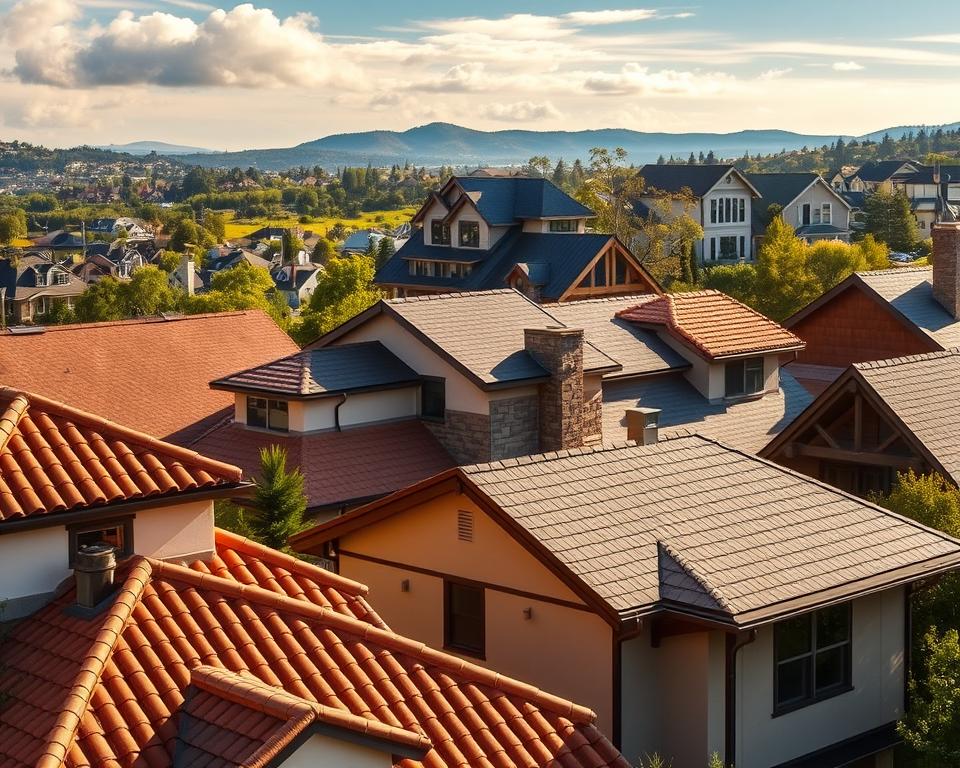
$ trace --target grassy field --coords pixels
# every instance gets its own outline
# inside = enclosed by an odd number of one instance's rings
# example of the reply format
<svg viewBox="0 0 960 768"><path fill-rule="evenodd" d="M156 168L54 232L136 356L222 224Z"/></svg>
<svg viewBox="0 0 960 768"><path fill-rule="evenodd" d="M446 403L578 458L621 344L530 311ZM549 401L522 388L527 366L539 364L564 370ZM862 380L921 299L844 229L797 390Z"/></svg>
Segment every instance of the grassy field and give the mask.
<svg viewBox="0 0 960 768"><path fill-rule="evenodd" d="M413 216L417 209L413 207L398 210L366 212L355 218L319 217L311 217L309 223L299 224L299 216L294 214L271 218L265 217L250 219L235 219L233 212L225 212L227 217L225 236L227 240L240 239L265 226L289 226L300 225L306 230L324 234L337 223L341 223L349 230L362 229L372 227L394 228L407 221Z"/></svg>

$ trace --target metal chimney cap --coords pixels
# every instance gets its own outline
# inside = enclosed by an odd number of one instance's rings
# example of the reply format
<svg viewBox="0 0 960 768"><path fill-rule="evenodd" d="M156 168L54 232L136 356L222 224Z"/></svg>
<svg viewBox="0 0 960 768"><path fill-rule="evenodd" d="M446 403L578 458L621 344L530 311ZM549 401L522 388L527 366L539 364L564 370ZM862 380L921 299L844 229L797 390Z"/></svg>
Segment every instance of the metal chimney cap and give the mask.
<svg viewBox="0 0 960 768"><path fill-rule="evenodd" d="M111 545L103 542L81 546L77 552L75 570L87 572L96 572L115 569L116 565L116 549Z"/></svg>

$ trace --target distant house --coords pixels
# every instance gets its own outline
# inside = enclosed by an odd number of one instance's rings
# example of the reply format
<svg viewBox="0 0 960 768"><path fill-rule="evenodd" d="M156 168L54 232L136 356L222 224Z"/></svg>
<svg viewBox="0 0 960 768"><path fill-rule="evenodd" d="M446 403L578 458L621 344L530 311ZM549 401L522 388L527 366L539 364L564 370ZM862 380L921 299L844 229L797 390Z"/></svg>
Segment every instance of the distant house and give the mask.
<svg viewBox="0 0 960 768"><path fill-rule="evenodd" d="M748 179L761 195L761 199L754 201L753 210L753 237L757 249L770 221L769 208L773 204L779 207L782 219L794 229L797 236L809 242L820 240L837 240L849 242L851 232L850 225L851 204L816 173L758 173L746 175Z"/></svg>
<svg viewBox="0 0 960 768"><path fill-rule="evenodd" d="M64 230L55 230L33 240L33 244L37 249L52 250L71 250L78 251L83 249L85 245L85 241L83 237L80 233L71 233Z"/></svg>
<svg viewBox="0 0 960 768"><path fill-rule="evenodd" d="M372 241L374 249L378 247L380 242L386 235L378 231L368 229L364 229L353 233L346 238L339 248L340 252L344 254L362 254L367 252Z"/></svg>
<svg viewBox="0 0 960 768"><path fill-rule="evenodd" d="M291 309L296 310L309 303L311 297L317 286L317 282L322 268L311 266L299 266L295 264L281 267L275 270L272 275L277 290L282 293Z"/></svg>
<svg viewBox="0 0 960 768"><path fill-rule="evenodd" d="M64 304L72 308L74 302L86 289L85 282L73 273L68 263L57 263L44 254L28 252L14 259L9 258L0 260L0 285L5 323L9 325L33 322L36 317L49 313L57 304Z"/></svg>
<svg viewBox="0 0 960 768"><path fill-rule="evenodd" d="M909 200L922 238L930 237L934 224L944 220L960 218L960 166L922 166L912 173L898 174L893 180L894 189L903 192Z"/></svg>
<svg viewBox="0 0 960 768"><path fill-rule="evenodd" d="M658 285L624 245L612 235L586 232L586 223L593 213L544 178L467 176L452 178L428 200L412 220L416 228L409 239L377 273L375 281L397 297L511 287L538 301L564 301L599 296L659 291Z"/></svg>
<svg viewBox="0 0 960 768"><path fill-rule="evenodd" d="M905 160L885 160L881 161L869 161L865 163L844 180L847 191L869 193L882 189L891 192L899 176L911 175L922 167L919 163Z"/></svg>
<svg viewBox="0 0 960 768"><path fill-rule="evenodd" d="M115 237L122 236L131 239L143 239L152 237L151 233L142 221L129 217L120 217L116 218L107 218L95 219L86 226L87 231L97 234Z"/></svg>
<svg viewBox="0 0 960 768"><path fill-rule="evenodd" d="M661 199L687 195L694 205L689 213L703 228L704 238L695 245L697 256L704 265L754 260L755 256L753 245L754 206L760 203L760 193L746 176L732 165L644 165L638 172L644 183L643 195L640 199L637 212L643 216Z"/></svg>
<svg viewBox="0 0 960 768"><path fill-rule="evenodd" d="M369 584L386 623L418 640L586 703L627 756L659 753L669 765L703 767L712 753L738 768L891 765L897 721L905 713L910 595L914 584L960 567L960 541L774 464L696 434L659 438L649 426L645 445L624 444L557 451L453 469L292 537L295 550L334 559L338 574Z"/></svg>
<svg viewBox="0 0 960 768"><path fill-rule="evenodd" d="M302 238L304 234L303 230L300 226L292 227L267 226L256 230L244 237L250 241L279 240L286 234L292 234Z"/></svg>

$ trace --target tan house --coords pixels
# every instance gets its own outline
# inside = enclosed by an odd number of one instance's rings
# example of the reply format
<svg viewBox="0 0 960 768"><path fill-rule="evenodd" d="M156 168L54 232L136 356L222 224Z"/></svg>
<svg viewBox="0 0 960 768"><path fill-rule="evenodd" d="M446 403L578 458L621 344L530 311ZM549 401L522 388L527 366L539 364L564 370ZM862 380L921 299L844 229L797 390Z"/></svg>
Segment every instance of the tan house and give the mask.
<svg viewBox="0 0 960 768"><path fill-rule="evenodd" d="M294 537L295 549L333 559L340 574L368 584L385 620L398 631L482 665L488 665L588 703L631 761L655 750L678 766L703 766L712 752L739 768L814 766L891 766L896 722L905 710L906 619L913 583L960 565L960 542L786 469L696 435L681 435L646 445L627 444L561 451L454 469Z"/></svg>
<svg viewBox="0 0 960 768"><path fill-rule="evenodd" d="M16 259L0 259L0 302L3 321L0 326L25 324L40 320L60 305L72 308L76 299L85 291L86 285L81 279L72 273L69 262L59 263L42 253L26 253Z"/></svg>

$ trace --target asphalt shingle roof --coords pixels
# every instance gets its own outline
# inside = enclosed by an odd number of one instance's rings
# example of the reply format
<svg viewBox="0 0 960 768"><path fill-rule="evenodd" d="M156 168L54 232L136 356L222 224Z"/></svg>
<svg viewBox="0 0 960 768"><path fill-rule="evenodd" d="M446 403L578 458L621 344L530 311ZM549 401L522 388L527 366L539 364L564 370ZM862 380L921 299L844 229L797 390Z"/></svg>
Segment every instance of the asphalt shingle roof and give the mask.
<svg viewBox="0 0 960 768"><path fill-rule="evenodd" d="M398 358L378 341L366 342L311 349L227 376L211 383L214 388L230 390L254 390L298 397L320 397L364 389L376 389L420 381L418 374Z"/></svg>
<svg viewBox="0 0 960 768"><path fill-rule="evenodd" d="M491 225L509 225L525 219L533 219L559 217L584 218L593 216L593 212L565 193L546 179L521 177L490 177L467 176L456 177L455 181L468 195L483 218Z"/></svg>
<svg viewBox="0 0 960 768"><path fill-rule="evenodd" d="M673 437L647 447L629 444L540 455L462 468L466 477L614 609L628 614L692 592L691 607L703 609L708 595L721 615L743 625L803 603L808 605L828 590L858 589L857 582L870 578L886 579L893 570L944 559L952 563L960 558L960 542L786 469L697 435Z"/></svg>
<svg viewBox="0 0 960 768"><path fill-rule="evenodd" d="M765 209L768 205L776 203L782 206L788 205L818 178L818 174L811 172L803 172L801 173L757 173L745 174L748 179L761 194L763 202L758 207Z"/></svg>
<svg viewBox="0 0 960 768"><path fill-rule="evenodd" d="M673 193L677 193L686 188L690 190L692 194L699 197L705 194L727 174L734 170L734 165L663 165L647 164L640 169L639 174L643 180L645 189Z"/></svg>
<svg viewBox="0 0 960 768"><path fill-rule="evenodd" d="M960 347L960 321L955 320L933 297L932 278L932 267L915 267L863 272L857 273L857 277L924 333L944 348Z"/></svg>

